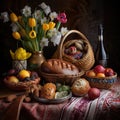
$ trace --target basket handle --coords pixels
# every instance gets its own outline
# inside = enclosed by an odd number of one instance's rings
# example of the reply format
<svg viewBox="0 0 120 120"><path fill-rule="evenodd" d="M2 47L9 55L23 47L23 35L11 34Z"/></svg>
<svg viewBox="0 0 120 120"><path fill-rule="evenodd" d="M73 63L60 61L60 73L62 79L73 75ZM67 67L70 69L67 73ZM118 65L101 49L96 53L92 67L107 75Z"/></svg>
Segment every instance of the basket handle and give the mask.
<svg viewBox="0 0 120 120"><path fill-rule="evenodd" d="M62 47L65 40L70 34L75 33L76 33L81 36L82 39L88 42L88 40L84 34L77 30L71 30L67 32L63 37L60 43L59 48L59 58L62 59L62 55L60 51L62 50Z"/></svg>

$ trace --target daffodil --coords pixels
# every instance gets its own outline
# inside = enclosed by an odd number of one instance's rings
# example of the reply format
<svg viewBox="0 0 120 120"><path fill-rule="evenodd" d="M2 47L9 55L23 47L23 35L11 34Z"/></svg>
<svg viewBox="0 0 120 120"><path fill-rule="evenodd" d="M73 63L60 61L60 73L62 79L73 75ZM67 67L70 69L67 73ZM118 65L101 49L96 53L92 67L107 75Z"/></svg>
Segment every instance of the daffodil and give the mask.
<svg viewBox="0 0 120 120"><path fill-rule="evenodd" d="M51 42L53 42L54 46L59 45L61 38L61 34L62 33L58 32L53 36L52 35Z"/></svg>
<svg viewBox="0 0 120 120"><path fill-rule="evenodd" d="M32 16L31 15L31 7L27 5L22 9L22 14L26 17Z"/></svg>
<svg viewBox="0 0 120 120"><path fill-rule="evenodd" d="M48 42L48 38L45 38L43 37L40 44L43 49L44 46L48 46L49 40Z"/></svg>
<svg viewBox="0 0 120 120"><path fill-rule="evenodd" d="M9 16L7 12L3 12L3 14L2 12L0 18L3 19L3 22L8 22L9 20Z"/></svg>
<svg viewBox="0 0 120 120"><path fill-rule="evenodd" d="M51 21L53 21L56 17L57 19L58 14L55 12L51 12L49 16L50 16Z"/></svg>

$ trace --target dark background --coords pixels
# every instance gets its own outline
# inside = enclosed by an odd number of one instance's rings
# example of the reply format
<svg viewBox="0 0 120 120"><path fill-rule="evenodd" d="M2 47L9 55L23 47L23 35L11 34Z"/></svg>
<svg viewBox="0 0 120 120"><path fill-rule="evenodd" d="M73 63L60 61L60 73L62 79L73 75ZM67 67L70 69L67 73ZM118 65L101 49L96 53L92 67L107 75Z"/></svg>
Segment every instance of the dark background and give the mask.
<svg viewBox="0 0 120 120"><path fill-rule="evenodd" d="M87 37L91 44L93 48L93 49L95 53L97 42L97 32L98 24L102 23L104 27L104 43L107 53L109 57L108 66L113 68L119 75L120 73L120 63L119 65L120 57L120 52L119 54L120 48L120 39L119 30L120 22L119 15L120 17L119 9L119 5L117 0L116 1L110 0L112 1L104 0L0 0L0 13L5 11L9 11L9 9L10 9L18 15L19 13L20 15L20 10L26 5L30 5L33 9L39 4L43 1L47 4L51 6L52 11L61 12L65 11L67 15L68 21L66 25L69 29L76 29L80 31ZM15 49L16 47L16 41L12 38L11 33L10 23L4 23L0 20L0 70L0 76L7 70L11 68L11 58L9 52L10 49Z"/></svg>

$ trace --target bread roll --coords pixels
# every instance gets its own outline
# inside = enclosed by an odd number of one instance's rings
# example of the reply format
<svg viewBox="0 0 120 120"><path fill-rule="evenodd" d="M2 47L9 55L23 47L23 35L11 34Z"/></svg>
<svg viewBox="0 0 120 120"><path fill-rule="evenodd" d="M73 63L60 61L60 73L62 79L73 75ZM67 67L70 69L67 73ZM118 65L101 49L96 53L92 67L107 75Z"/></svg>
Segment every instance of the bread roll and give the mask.
<svg viewBox="0 0 120 120"><path fill-rule="evenodd" d="M42 63L41 68L42 71L47 73L56 74L60 74L71 75L75 75L79 73L79 70L76 66L69 62L59 59L50 59Z"/></svg>
<svg viewBox="0 0 120 120"><path fill-rule="evenodd" d="M56 85L53 83L48 83L44 84L44 85L41 90L41 94L40 97L42 98L49 99L53 99L55 96L56 89Z"/></svg>
<svg viewBox="0 0 120 120"><path fill-rule="evenodd" d="M89 82L84 78L80 78L76 80L72 85L71 89L72 93L76 96L82 96L88 93L89 89L91 88Z"/></svg>

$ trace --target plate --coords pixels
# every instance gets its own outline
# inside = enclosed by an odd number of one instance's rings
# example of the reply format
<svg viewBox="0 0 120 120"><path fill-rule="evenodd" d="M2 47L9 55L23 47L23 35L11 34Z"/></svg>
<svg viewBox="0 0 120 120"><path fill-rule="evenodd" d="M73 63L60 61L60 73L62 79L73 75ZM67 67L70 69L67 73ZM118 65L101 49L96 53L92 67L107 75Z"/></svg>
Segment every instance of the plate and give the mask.
<svg viewBox="0 0 120 120"><path fill-rule="evenodd" d="M38 97L34 95L32 95L33 99L34 99L38 102L50 104L50 103L53 104L61 103L71 98L72 96L72 92L70 92L67 96L57 99L47 99Z"/></svg>

